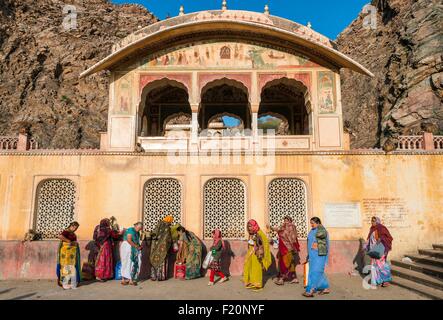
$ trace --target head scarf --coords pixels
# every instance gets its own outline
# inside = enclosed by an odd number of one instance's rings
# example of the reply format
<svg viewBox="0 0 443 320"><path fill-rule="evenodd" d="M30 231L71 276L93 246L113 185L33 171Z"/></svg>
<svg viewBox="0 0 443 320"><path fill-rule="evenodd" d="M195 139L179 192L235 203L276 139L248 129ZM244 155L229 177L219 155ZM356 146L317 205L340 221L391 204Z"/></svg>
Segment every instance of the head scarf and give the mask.
<svg viewBox="0 0 443 320"><path fill-rule="evenodd" d="M95 228L93 237L95 241L100 243L101 244L109 238L111 231L110 227L111 227L109 219L106 218L101 220L99 225Z"/></svg>
<svg viewBox="0 0 443 320"><path fill-rule="evenodd" d="M252 227L252 234L256 234L260 229L260 228L258 224L255 220L252 219L248 221L248 225Z"/></svg>
<svg viewBox="0 0 443 320"><path fill-rule="evenodd" d="M296 227L292 222L284 222L283 224L278 231L278 234L280 239L286 247L288 250L299 251L300 251L300 246L298 240L298 235Z"/></svg>
<svg viewBox="0 0 443 320"><path fill-rule="evenodd" d="M165 222L171 224L174 220L173 216L171 215L166 216L163 220Z"/></svg>
<svg viewBox="0 0 443 320"><path fill-rule="evenodd" d="M219 229L215 229L213 233L213 237L214 243L213 241L213 246L217 246L220 241L224 250L225 246L223 239L222 241L222 234L220 230Z"/></svg>
<svg viewBox="0 0 443 320"><path fill-rule="evenodd" d="M390 233L388 229L382 224L380 218L376 217L376 224L375 226L371 226L367 239L368 241L370 238L372 233L376 231L378 232L378 237L379 237L382 244L384 245L385 249L385 253L389 252L392 248L392 244L393 238Z"/></svg>

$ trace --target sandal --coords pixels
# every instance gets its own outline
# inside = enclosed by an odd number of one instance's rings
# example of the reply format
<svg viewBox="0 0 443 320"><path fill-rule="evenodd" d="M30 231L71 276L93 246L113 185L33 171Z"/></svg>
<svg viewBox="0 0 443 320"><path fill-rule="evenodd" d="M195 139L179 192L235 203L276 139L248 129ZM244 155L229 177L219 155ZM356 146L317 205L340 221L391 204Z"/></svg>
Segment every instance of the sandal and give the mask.
<svg viewBox="0 0 443 320"><path fill-rule="evenodd" d="M289 283L292 284L299 284L299 280L298 279L294 279Z"/></svg>
<svg viewBox="0 0 443 320"><path fill-rule="evenodd" d="M313 298L314 296L314 294L312 293L304 292L302 295L305 297L309 298Z"/></svg>
<svg viewBox="0 0 443 320"><path fill-rule="evenodd" d="M326 289L322 290L317 294L322 295L330 294L330 293L329 289Z"/></svg>
<svg viewBox="0 0 443 320"><path fill-rule="evenodd" d="M122 280L121 285L124 285L125 286L129 284L129 282L123 281Z"/></svg>
<svg viewBox="0 0 443 320"><path fill-rule="evenodd" d="M390 283L389 282L385 282L380 286L385 288L390 286Z"/></svg>
<svg viewBox="0 0 443 320"><path fill-rule="evenodd" d="M280 279L277 280L273 282L277 285L281 285L279 286L284 285L284 280Z"/></svg>

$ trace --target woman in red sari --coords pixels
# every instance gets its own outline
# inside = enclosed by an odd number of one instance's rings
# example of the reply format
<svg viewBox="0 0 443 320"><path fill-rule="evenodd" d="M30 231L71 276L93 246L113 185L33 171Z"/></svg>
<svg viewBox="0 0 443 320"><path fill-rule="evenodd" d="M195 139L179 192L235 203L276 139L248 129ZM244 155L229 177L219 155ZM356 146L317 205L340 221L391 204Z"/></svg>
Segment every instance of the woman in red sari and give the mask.
<svg viewBox="0 0 443 320"><path fill-rule="evenodd" d="M111 228L110 220L106 218L101 220L99 225L95 227L93 238L99 250L95 263L95 275L97 280L102 281L113 279L114 275L114 266L113 251L114 243L113 239L117 239L119 237L119 233L115 232Z"/></svg>
<svg viewBox="0 0 443 320"><path fill-rule="evenodd" d="M300 246L298 240L298 236L296 228L292 221L292 217L286 216L283 223L280 227L276 228L270 228L277 233L279 238L278 245L278 259L279 273L275 282L275 283L279 285L283 285L285 281L289 281L292 283L299 283L296 273L296 266L300 261L299 254L300 250Z"/></svg>

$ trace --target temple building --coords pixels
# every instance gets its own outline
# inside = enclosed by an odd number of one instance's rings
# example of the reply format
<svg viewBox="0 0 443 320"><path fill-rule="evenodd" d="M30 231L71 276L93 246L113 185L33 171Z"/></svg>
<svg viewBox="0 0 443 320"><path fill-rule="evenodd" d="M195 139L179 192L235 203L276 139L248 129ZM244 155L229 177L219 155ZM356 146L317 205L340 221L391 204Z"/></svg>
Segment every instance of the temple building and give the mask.
<svg viewBox="0 0 443 320"><path fill-rule="evenodd" d="M286 215L293 216L301 239L307 238L310 217L320 216L331 237L330 272L346 272L352 270L360 239L367 236L372 215L379 216L390 229L394 237L392 256L396 257L443 240L443 186L443 148L438 137L423 136L413 147L388 153L380 149L350 150L349 134L344 131L342 110L356 106L342 106L339 70L346 68L367 76L369 81L373 74L362 65L338 51L333 41L306 26L270 14L268 8L262 13L224 9L220 10L184 13L137 30L114 45L109 55L82 73L83 80L102 70L110 71L109 101L107 131L101 133L100 150L46 150L29 147L31 141L21 134L12 150L0 150L0 235L0 260L16 251L14 246L25 246L18 257L0 271L0 278L27 277L52 277L57 243L54 238L72 219L80 222L78 234L85 246L101 218L115 216L123 228L142 220L146 230L151 230L160 219L169 214L207 243L213 230L219 227L235 255L231 267L231 274L240 274L245 253L246 221L255 218L264 230L267 224L278 226ZM41 233L44 240L24 245L18 242L29 228Z"/></svg>

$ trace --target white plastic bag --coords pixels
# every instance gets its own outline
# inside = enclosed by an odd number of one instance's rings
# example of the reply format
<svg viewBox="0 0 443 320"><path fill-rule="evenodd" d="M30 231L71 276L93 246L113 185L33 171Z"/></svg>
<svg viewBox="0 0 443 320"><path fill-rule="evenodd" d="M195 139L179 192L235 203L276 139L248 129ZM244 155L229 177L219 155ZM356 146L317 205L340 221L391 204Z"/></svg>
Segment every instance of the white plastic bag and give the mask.
<svg viewBox="0 0 443 320"><path fill-rule="evenodd" d="M207 269L210 265L213 260L212 252L210 250L206 256L203 262L202 267L205 269Z"/></svg>

